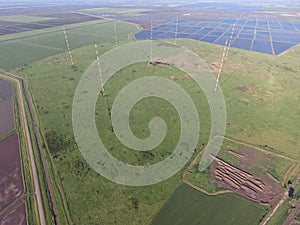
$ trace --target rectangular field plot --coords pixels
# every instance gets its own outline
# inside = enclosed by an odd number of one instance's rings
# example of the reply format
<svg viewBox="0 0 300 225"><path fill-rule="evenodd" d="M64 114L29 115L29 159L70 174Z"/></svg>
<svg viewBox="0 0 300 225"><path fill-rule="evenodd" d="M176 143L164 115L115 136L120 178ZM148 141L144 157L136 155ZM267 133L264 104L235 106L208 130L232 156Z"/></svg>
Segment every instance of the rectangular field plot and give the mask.
<svg viewBox="0 0 300 225"><path fill-rule="evenodd" d="M225 43L229 40L227 38L221 37L217 39L216 39L214 43L217 44L221 45L225 45Z"/></svg>
<svg viewBox="0 0 300 225"><path fill-rule="evenodd" d="M18 135L14 134L0 142L0 178L1 176L0 185L0 211L1 211L18 198L22 195L24 191L22 177L20 161L20 157L18 139Z"/></svg>
<svg viewBox="0 0 300 225"><path fill-rule="evenodd" d="M270 36L265 35L261 35L257 34L255 37L255 40L266 41L270 41Z"/></svg>
<svg viewBox="0 0 300 225"><path fill-rule="evenodd" d="M0 103L0 137L4 135L13 130L14 130L15 125L14 120L14 116L13 103L12 98L9 98L1 102Z"/></svg>
<svg viewBox="0 0 300 225"><path fill-rule="evenodd" d="M213 43L218 37L217 36L213 36L207 35L209 36L206 36L200 40L203 41Z"/></svg>
<svg viewBox="0 0 300 225"><path fill-rule="evenodd" d="M275 41L287 43L291 43L295 44L299 43L300 37L300 33L298 34L282 33L273 33L272 35L273 41Z"/></svg>
<svg viewBox="0 0 300 225"><path fill-rule="evenodd" d="M27 225L26 214L25 203L23 202L17 205L12 209L4 216L0 219L0 224L3 225Z"/></svg>
<svg viewBox="0 0 300 225"><path fill-rule="evenodd" d="M266 209L262 206L249 200L242 198L234 194L223 194L215 196L208 196L186 185L180 185L175 191L168 200L164 207L160 210L152 222L152 225L164 225L168 224L177 225L187 224L192 225L202 224L209 225L216 225L220 224L225 225L257 225L265 213Z"/></svg>
<svg viewBox="0 0 300 225"><path fill-rule="evenodd" d="M266 41L261 41L255 40L253 43L252 50L254 51L270 54L272 54L272 50L271 43Z"/></svg>
<svg viewBox="0 0 300 225"><path fill-rule="evenodd" d="M1 79L0 80L0 98L4 99L8 97L11 97L13 94L13 89L12 84L8 81Z"/></svg>
<svg viewBox="0 0 300 225"><path fill-rule="evenodd" d="M33 45L25 43L21 43L9 41L5 41L0 43L0 52L5 52L5 54L0 54L0 67L4 68L5 69L12 69L18 66L22 66L23 64L30 63L37 60L48 57L50 56L64 51L64 50L49 48L42 46Z"/></svg>
<svg viewBox="0 0 300 225"><path fill-rule="evenodd" d="M164 33L164 35L154 33L153 38L173 38L177 27L178 38L187 38L223 45L226 43L226 39L231 39L231 35L235 41L232 46L237 48L269 54L279 54L300 43L300 31L299 33L300 26L298 23L286 22L269 21L265 15L249 15L247 19L217 19L209 22L205 21L187 20L180 20L176 26L176 22L172 22L166 25L161 25L154 28L154 31L158 31ZM150 30L143 30L136 34L136 38L141 39L149 39L150 35ZM276 44L277 49L272 49L271 41L283 43L282 45Z"/></svg>
<svg viewBox="0 0 300 225"><path fill-rule="evenodd" d="M274 42L273 40L273 43L275 54L281 54L281 53L286 51L295 45L295 44L288 43L278 42Z"/></svg>
<svg viewBox="0 0 300 225"><path fill-rule="evenodd" d="M63 31L59 32L54 32L46 34L34 36L33 37L23 38L21 40L22 43L27 43L31 44L47 46L48 47L59 48L63 49L66 47L66 43Z"/></svg>
<svg viewBox="0 0 300 225"><path fill-rule="evenodd" d="M14 16L1 16L0 19L1 20L13 22L29 23L42 21L54 19L56 18L43 17L31 16L16 15Z"/></svg>
<svg viewBox="0 0 300 225"><path fill-rule="evenodd" d="M239 38L235 40L231 45L233 47L239 48L241 49L250 50L251 48L251 44L252 40L250 39L245 39Z"/></svg>
<svg viewBox="0 0 300 225"><path fill-rule="evenodd" d="M36 35L29 35L26 37L14 38L14 40L0 41L0 51L7 53L0 55L0 67L9 70L35 61L41 59L60 53L67 51L67 45L62 27L55 30L47 33L40 33ZM102 20L98 23L89 24L85 26L72 26L66 27L66 31L71 50L84 46L102 42L115 42L115 36L114 23L111 21L106 21ZM128 40L128 35L135 33L140 29L135 25L121 22L117 22L118 40Z"/></svg>

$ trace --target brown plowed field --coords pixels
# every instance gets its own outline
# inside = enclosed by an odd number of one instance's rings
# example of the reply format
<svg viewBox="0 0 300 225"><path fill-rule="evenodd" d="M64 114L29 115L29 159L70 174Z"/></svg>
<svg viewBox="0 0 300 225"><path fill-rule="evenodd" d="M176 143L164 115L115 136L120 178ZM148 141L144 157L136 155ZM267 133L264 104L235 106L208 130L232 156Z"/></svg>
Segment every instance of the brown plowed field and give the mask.
<svg viewBox="0 0 300 225"><path fill-rule="evenodd" d="M0 200L0 211L1 211L10 205L14 201L22 195L24 190L21 170L20 159L18 137L15 133L0 142Z"/></svg>
<svg viewBox="0 0 300 225"><path fill-rule="evenodd" d="M0 80L0 98L4 98L4 99L8 97L11 97L13 94L13 89L11 83L5 80L1 79Z"/></svg>
<svg viewBox="0 0 300 225"><path fill-rule="evenodd" d="M25 225L27 224L26 219L26 213L25 206L24 202L22 202L15 207L6 215L2 218L0 220L0 225Z"/></svg>
<svg viewBox="0 0 300 225"><path fill-rule="evenodd" d="M13 104L12 97L1 102L0 103L0 137L13 130L15 126L14 121L14 115Z"/></svg>

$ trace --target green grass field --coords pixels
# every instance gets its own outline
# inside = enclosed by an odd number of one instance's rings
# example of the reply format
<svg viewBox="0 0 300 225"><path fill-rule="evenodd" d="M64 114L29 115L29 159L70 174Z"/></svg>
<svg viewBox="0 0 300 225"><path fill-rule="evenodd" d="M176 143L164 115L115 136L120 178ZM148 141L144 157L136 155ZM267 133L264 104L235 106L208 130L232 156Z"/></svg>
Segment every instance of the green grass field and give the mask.
<svg viewBox="0 0 300 225"><path fill-rule="evenodd" d="M219 224L226 225L254 225L259 224L264 215L266 214L267 210L262 206L249 200L245 199L234 194L225 194L212 197L201 193L202 192L197 191L186 185L180 185L171 196L162 209L156 216L152 222L152 225L183 225L187 224L192 225L200 224L211 225L215 225Z"/></svg>
<svg viewBox="0 0 300 225"><path fill-rule="evenodd" d="M299 135L300 131L297 127L300 118L298 114L300 106L299 100L300 96L298 89L300 82L298 74L300 70L300 65L296 62L300 52L300 47L299 45L283 56L273 56L231 48L228 59L224 66L220 83L225 97L227 109L227 119L228 125L226 135L235 139L260 146L269 146L268 150L291 157L298 160L300 159L298 152L300 145ZM219 64L222 52L221 47L210 44L203 43L199 43L195 41L181 40L180 44L188 47L201 55L205 62L209 65L216 63ZM248 90L244 92L236 88L245 86Z"/></svg>
<svg viewBox="0 0 300 225"><path fill-rule="evenodd" d="M55 132L57 138L71 139L72 143L64 149L55 154L55 161L69 205L71 215L76 224L96 224L99 220L98 209L102 208L106 210L100 217L105 224L122 223L128 224L133 220L138 224L142 224L146 221L150 222L153 217L168 197L181 182L179 173L173 178L161 184L144 188L137 188L121 187L104 179L91 170L86 164L74 144L72 135L71 114L72 100L76 86L84 70L95 58L93 45L74 51L74 60L81 58L81 64L77 64L78 68L75 72L67 60L67 54L63 54L46 59L24 68L22 73L26 74L33 92L34 99L40 114L46 137L50 132ZM202 127L202 138L199 143L205 142L208 135L209 121L205 122L209 113L207 104L203 95L192 80L185 78L183 73L175 68L169 67L164 68L154 67L149 68L145 62L133 65L118 72L108 83L106 89L111 103L120 88L133 80L143 76L156 75L168 77L176 75L178 83L189 89L190 95L202 110L199 116L203 120ZM147 121L155 115L159 115L166 119L171 131L160 147L154 150L153 162L159 161L167 155L174 144L174 137L179 135L180 128L178 122L178 115L171 106L160 100L154 99L150 99L135 106L132 112L134 119L132 124L133 132L140 137L148 136ZM97 122L103 122L98 127L101 136L108 149L114 147L112 153L118 158L133 164L141 164L148 163L149 158L143 154L138 154L123 147L119 152L117 147L122 147L109 130L107 111L102 109L104 98L100 98L97 107ZM105 51L114 46L114 44L108 44L100 50ZM115 219L110 222L112 210L116 210ZM132 206L130 201L138 202L138 208ZM134 218L125 218L127 214L132 214ZM88 209L89 213L81 214ZM41 89L42 84L48 85ZM90 198L95 199L93 204ZM142 214L145 210L148 214ZM82 198L83 192L86 197ZM149 196L149 192L154 194Z"/></svg>

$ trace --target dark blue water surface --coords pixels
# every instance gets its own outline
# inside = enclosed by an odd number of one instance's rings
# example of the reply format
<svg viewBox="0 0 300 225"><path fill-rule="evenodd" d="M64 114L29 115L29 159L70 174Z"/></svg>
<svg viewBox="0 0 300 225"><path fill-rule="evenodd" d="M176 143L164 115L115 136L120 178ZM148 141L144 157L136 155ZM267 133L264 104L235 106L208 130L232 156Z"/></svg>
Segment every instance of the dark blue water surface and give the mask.
<svg viewBox="0 0 300 225"><path fill-rule="evenodd" d="M178 24L176 21L153 28L153 38L176 38L187 38L221 45L225 45L227 39L227 43L231 43L232 47L260 52L268 54L279 54L300 43L300 23L293 21L281 21L276 17L270 17L268 21L267 16L257 15L250 15L246 18L232 19L229 18L225 19L217 19L214 21L178 20ZM136 34L136 39L150 39L150 30L143 30ZM198 5L207 5L204 3L199 3ZM176 25L177 27L177 35L176 32Z"/></svg>

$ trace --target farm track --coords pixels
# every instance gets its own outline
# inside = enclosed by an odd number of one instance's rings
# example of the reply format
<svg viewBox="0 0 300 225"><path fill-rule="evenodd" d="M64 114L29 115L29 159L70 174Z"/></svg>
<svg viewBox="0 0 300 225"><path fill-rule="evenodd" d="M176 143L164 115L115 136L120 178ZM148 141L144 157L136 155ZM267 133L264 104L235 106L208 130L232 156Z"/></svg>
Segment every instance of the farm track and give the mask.
<svg viewBox="0 0 300 225"><path fill-rule="evenodd" d="M286 200L288 197L288 195L286 191L283 196L283 197L273 209L273 211L269 214L261 225L266 225L271 219L275 214L280 207Z"/></svg>
<svg viewBox="0 0 300 225"><path fill-rule="evenodd" d="M234 139L228 137L224 137L224 139L231 141L237 144L241 144L245 146L250 147L265 153L268 154L270 154L287 160L294 162L299 162L299 161L288 157L277 153L272 152L268 150L263 149L252 145L241 141L238 141Z"/></svg>
<svg viewBox="0 0 300 225"><path fill-rule="evenodd" d="M300 203L298 200L295 204L295 208L293 210L290 214L286 221L285 221L284 225L291 225L294 220L299 212L300 208Z"/></svg>
<svg viewBox="0 0 300 225"><path fill-rule="evenodd" d="M286 184L287 180L287 179L289 175L292 171L296 165L296 163L293 163L289 168L287 171L284 176L283 185Z"/></svg>

